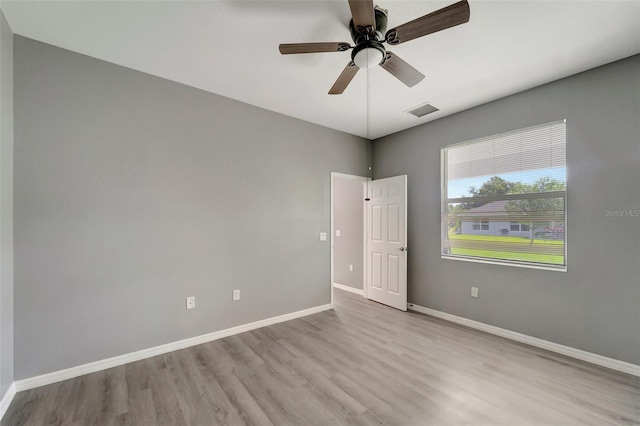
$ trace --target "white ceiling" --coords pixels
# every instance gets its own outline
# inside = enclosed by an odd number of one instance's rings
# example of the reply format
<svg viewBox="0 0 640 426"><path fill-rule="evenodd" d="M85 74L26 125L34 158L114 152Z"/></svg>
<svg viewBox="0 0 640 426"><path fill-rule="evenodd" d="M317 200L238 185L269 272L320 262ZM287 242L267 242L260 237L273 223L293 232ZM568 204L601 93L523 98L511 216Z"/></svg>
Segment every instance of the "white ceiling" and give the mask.
<svg viewBox="0 0 640 426"><path fill-rule="evenodd" d="M413 88L408 88L378 66L370 70L370 128L367 127L367 71L361 69L343 95L329 96L327 92L350 58L350 52L281 56L278 50L279 43L338 41L351 42L348 27L350 12L347 0L303 1L36 1L23 0L0 2L14 33L291 116L356 135L374 139L536 86L623 58L640 53L640 1L501 1L469 0L471 15L468 23L390 48L396 54L427 76ZM389 10L389 29L457 1L430 1L380 0L375 3ZM441 110L421 119L404 112L426 101Z"/></svg>

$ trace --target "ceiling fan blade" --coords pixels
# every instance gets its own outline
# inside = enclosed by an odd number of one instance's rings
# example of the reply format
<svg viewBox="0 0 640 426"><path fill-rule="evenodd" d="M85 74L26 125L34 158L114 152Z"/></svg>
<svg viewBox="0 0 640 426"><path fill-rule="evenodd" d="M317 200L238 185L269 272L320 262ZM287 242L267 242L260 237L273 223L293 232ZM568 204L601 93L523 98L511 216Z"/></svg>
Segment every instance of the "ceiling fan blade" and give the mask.
<svg viewBox="0 0 640 426"><path fill-rule="evenodd" d="M349 0L349 4L351 11L355 28L358 32L366 34L373 34L376 28L375 21L375 14L373 0Z"/></svg>
<svg viewBox="0 0 640 426"><path fill-rule="evenodd" d="M340 52L345 51L351 48L350 43L340 42L325 42L320 43L304 43L282 44L279 45L279 52L284 55L289 54L316 53L329 52Z"/></svg>
<svg viewBox="0 0 640 426"><path fill-rule="evenodd" d="M436 32L461 24L469 22L470 12L467 0L463 0L456 3L391 29L386 34L385 38L388 43L393 45L398 44Z"/></svg>
<svg viewBox="0 0 640 426"><path fill-rule="evenodd" d="M342 94L348 85L352 80L359 70L359 67L357 66L351 60L344 69L328 93L332 95L337 94Z"/></svg>
<svg viewBox="0 0 640 426"><path fill-rule="evenodd" d="M391 52L387 51L386 59L380 66L397 78L409 87L413 87L426 77L406 62Z"/></svg>

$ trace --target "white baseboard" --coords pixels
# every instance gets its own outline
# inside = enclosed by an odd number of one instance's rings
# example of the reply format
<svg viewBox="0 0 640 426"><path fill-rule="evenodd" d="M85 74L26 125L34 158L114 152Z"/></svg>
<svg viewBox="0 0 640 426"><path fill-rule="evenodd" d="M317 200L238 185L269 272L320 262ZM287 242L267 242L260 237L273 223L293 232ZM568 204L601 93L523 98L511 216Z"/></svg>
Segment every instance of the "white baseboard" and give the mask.
<svg viewBox="0 0 640 426"><path fill-rule="evenodd" d="M640 377L640 365L630 363L603 356L567 346L545 340L483 323L425 307L411 303L409 303L407 309L440 318L455 323L522 343L554 352L594 364Z"/></svg>
<svg viewBox="0 0 640 426"><path fill-rule="evenodd" d="M9 407L16 393L16 385L14 381L10 386L0 401L0 419L1 421Z"/></svg>
<svg viewBox="0 0 640 426"><path fill-rule="evenodd" d="M333 283L333 287L337 288L338 289L354 293L362 296L364 293L362 289L359 289L337 283Z"/></svg>
<svg viewBox="0 0 640 426"><path fill-rule="evenodd" d="M314 314L331 309L331 304L319 306L258 321L174 342L90 363L50 373L16 381L14 393L50 384L125 364L204 343L286 321Z"/></svg>

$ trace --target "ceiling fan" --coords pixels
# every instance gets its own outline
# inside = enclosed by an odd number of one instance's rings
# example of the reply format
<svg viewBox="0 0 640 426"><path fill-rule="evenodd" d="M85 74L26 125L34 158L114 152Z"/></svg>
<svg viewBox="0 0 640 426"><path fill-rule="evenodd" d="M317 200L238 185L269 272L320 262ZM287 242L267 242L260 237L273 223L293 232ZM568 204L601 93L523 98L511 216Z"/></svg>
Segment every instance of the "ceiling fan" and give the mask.
<svg viewBox="0 0 640 426"><path fill-rule="evenodd" d="M286 44L280 44L279 48L281 55L292 54L329 52L342 52L352 49L351 60L344 69L330 90L328 94L342 94L360 68L369 68L377 64L386 70L406 85L412 87L421 81L425 76L395 54L386 50L383 44L396 45L439 31L468 22L470 14L469 7L467 0L463 0L391 29L385 32L387 25L387 11L373 5L373 0L348 0L352 16L349 27L355 47L345 42L300 43Z"/></svg>

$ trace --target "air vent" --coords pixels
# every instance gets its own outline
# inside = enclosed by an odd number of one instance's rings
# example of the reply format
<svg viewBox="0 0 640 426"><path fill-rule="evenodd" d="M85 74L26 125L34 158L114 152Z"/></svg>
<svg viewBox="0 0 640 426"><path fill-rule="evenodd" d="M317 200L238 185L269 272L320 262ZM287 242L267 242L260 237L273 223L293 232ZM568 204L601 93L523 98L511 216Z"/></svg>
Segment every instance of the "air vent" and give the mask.
<svg viewBox="0 0 640 426"><path fill-rule="evenodd" d="M428 103L427 103L408 111L407 112L416 116L417 117L422 117L426 115L440 110Z"/></svg>

